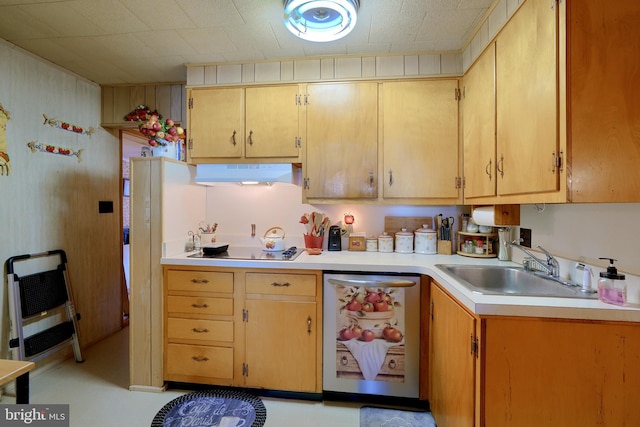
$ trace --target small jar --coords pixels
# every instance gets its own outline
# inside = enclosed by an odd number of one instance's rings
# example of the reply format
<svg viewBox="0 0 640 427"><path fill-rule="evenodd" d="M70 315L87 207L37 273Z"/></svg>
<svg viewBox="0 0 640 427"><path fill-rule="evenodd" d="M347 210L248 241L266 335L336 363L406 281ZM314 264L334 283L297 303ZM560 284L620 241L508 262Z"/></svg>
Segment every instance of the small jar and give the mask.
<svg viewBox="0 0 640 427"><path fill-rule="evenodd" d="M414 237L413 233L409 232L404 228L395 234L395 252L400 253L413 253L413 245Z"/></svg>
<svg viewBox="0 0 640 427"><path fill-rule="evenodd" d="M479 231L479 227L473 220L473 218L470 218L467 224L467 226L466 231L472 233L476 233Z"/></svg>
<svg viewBox="0 0 640 427"><path fill-rule="evenodd" d="M388 234L387 232L383 232L379 237L378 235L378 250L379 252L388 253L392 253L393 251L393 237Z"/></svg>
<svg viewBox="0 0 640 427"><path fill-rule="evenodd" d="M480 255L484 254L484 250L483 241L481 240L476 240L475 249L475 253L479 255Z"/></svg>
<svg viewBox="0 0 640 427"><path fill-rule="evenodd" d="M378 250L378 238L374 237L368 237L366 240L366 251L369 252L377 252Z"/></svg>

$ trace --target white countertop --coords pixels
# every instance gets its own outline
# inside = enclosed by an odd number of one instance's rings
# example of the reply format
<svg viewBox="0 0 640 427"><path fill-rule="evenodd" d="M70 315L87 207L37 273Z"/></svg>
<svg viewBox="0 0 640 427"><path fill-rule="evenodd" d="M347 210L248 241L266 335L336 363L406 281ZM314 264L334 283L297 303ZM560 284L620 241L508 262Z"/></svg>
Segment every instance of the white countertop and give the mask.
<svg viewBox="0 0 640 427"><path fill-rule="evenodd" d="M340 251L325 251L318 255L310 255L304 252L293 261L253 260L236 260L209 258L187 258L191 253L184 253L163 257L160 263L168 265L222 267L239 268L264 268L375 272L417 273L432 277L473 313L480 315L524 316L575 319L640 322L640 307L632 306L621 307L604 303L595 299L539 297L500 295L484 295L472 292L452 276L435 267L436 264L517 265L516 263L500 261L495 258L474 258L457 255L433 255Z"/></svg>

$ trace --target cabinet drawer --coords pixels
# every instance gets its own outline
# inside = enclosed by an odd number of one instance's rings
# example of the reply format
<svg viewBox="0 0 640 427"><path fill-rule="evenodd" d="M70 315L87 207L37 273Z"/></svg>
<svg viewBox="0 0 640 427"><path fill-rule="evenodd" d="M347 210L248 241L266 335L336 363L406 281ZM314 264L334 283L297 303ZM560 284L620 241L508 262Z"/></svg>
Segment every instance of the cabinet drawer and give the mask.
<svg viewBox="0 0 640 427"><path fill-rule="evenodd" d="M281 295L304 296L316 296L316 275L294 274L260 273L246 273L246 294L266 294Z"/></svg>
<svg viewBox="0 0 640 427"><path fill-rule="evenodd" d="M233 315L233 298L227 298L200 297L196 296L175 296L171 295L167 297L167 313L185 313L192 314L215 315Z"/></svg>
<svg viewBox="0 0 640 427"><path fill-rule="evenodd" d="M214 347L174 344L167 345L166 361L167 375L193 376L232 379L233 377L233 349L225 347Z"/></svg>
<svg viewBox="0 0 640 427"><path fill-rule="evenodd" d="M210 292L233 293L233 273L198 271L190 271L168 270L168 280L167 289L170 291L205 291Z"/></svg>
<svg viewBox="0 0 640 427"><path fill-rule="evenodd" d="M233 321L206 320L200 319L186 319L169 317L167 323L167 336L169 341L180 340L216 341L229 342L233 342Z"/></svg>

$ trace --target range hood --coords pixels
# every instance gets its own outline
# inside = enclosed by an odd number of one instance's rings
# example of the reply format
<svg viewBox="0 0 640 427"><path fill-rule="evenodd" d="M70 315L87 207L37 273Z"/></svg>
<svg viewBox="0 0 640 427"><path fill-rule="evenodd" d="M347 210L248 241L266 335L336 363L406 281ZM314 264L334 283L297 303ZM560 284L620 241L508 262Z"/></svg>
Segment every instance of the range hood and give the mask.
<svg viewBox="0 0 640 427"><path fill-rule="evenodd" d="M201 184L205 185L226 182L249 183L271 183L278 182L293 183L293 164L197 164L196 171L195 182Z"/></svg>

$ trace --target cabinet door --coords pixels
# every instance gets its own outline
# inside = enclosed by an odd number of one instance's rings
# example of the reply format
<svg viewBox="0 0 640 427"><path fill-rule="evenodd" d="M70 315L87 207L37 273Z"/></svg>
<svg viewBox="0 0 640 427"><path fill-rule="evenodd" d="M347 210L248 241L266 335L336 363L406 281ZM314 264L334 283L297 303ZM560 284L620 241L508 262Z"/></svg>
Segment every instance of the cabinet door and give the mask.
<svg viewBox="0 0 640 427"><path fill-rule="evenodd" d="M474 427L475 396L475 353L471 344L471 340L475 335L475 318L460 306L437 286L432 283L431 292L431 305L430 340L429 377L431 381L429 394L431 411L439 427Z"/></svg>
<svg viewBox="0 0 640 427"><path fill-rule="evenodd" d="M496 196L495 116L496 112L495 93L495 44L491 43L464 77L463 98L464 170L464 199L479 197Z"/></svg>
<svg viewBox="0 0 640 427"><path fill-rule="evenodd" d="M391 82L382 84L383 132L384 155L383 160L384 167L383 190L384 198L430 198L455 199L459 196L455 181L458 177L458 102L455 95L458 84L458 80L439 80L433 81Z"/></svg>
<svg viewBox="0 0 640 427"><path fill-rule="evenodd" d="M559 190L559 173L553 158L558 155L558 144L557 21L557 8L548 0L528 0L523 4L496 39L497 118L498 194L507 195L553 192Z"/></svg>
<svg viewBox="0 0 640 427"><path fill-rule="evenodd" d="M307 139L304 169L306 174L305 194L307 198L348 199L364 199L377 197L377 126L378 122L377 83L373 82L310 84L307 89L308 96L307 115Z"/></svg>
<svg viewBox="0 0 640 427"><path fill-rule="evenodd" d="M317 359L318 353L316 342L318 329L315 302L255 299L247 299L246 304L247 316L245 332L246 362L245 385L249 387L266 388L280 390L307 392L317 392L316 381L317 366L321 362Z"/></svg>
<svg viewBox="0 0 640 427"><path fill-rule="evenodd" d="M245 149L246 158L299 157L299 149L297 144L298 130L298 107L297 98L299 94L298 85L287 85L289 86L251 87L245 89L246 110Z"/></svg>
<svg viewBox="0 0 640 427"><path fill-rule="evenodd" d="M492 317L486 320L483 382L481 392L485 409L482 425L494 427L511 426L526 427L543 426L554 427L577 426L640 426L640 413L638 406L640 395L640 329L636 322L590 322L552 319Z"/></svg>
<svg viewBox="0 0 640 427"><path fill-rule="evenodd" d="M243 154L242 149L244 137L243 114L243 88L217 88L215 89L190 89L189 100L188 145L190 158L240 158Z"/></svg>

